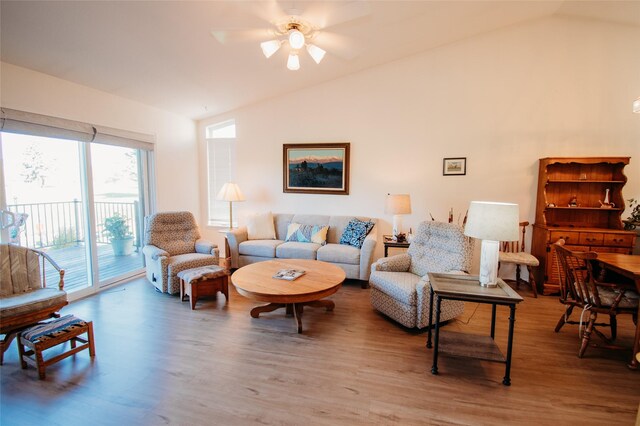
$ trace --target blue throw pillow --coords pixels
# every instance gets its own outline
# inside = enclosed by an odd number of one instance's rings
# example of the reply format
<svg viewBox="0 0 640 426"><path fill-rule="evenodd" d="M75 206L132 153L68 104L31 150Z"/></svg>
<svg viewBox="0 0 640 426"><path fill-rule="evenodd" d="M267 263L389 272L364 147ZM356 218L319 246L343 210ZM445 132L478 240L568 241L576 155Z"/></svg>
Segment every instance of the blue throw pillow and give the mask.
<svg viewBox="0 0 640 426"><path fill-rule="evenodd" d="M374 222L368 221L363 221L354 218L349 222L342 235L340 240L340 244L350 245L359 249L363 246L364 240L368 234L374 226Z"/></svg>
<svg viewBox="0 0 640 426"><path fill-rule="evenodd" d="M297 223L290 223L287 230L286 242L310 242L322 245L326 245L326 238L329 227L328 225L305 225Z"/></svg>

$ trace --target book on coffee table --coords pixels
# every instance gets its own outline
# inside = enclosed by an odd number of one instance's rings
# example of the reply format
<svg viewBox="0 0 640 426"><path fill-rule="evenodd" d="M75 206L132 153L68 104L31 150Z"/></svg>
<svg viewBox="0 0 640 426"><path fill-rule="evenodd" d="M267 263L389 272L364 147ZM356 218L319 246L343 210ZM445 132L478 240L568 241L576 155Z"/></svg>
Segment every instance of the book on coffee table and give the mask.
<svg viewBox="0 0 640 426"><path fill-rule="evenodd" d="M292 281L305 274L305 270L285 269L280 269L273 277L273 278L285 280Z"/></svg>

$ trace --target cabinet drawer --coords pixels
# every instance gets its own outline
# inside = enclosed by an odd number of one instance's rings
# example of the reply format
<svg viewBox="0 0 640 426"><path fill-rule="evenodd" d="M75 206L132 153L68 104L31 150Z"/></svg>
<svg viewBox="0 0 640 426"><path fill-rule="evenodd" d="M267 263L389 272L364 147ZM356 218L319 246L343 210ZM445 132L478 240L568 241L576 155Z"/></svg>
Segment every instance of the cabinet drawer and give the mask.
<svg viewBox="0 0 640 426"><path fill-rule="evenodd" d="M630 254L630 250L629 248L605 247L593 247L592 246L591 251L603 253L613 253Z"/></svg>
<svg viewBox="0 0 640 426"><path fill-rule="evenodd" d="M565 239L565 244L569 245L574 244L580 244L580 232L564 231L549 231L550 238L549 242L553 244L559 239Z"/></svg>
<svg viewBox="0 0 640 426"><path fill-rule="evenodd" d="M604 245L608 246L627 247L631 247L633 243L633 235L608 234L604 234Z"/></svg>
<svg viewBox="0 0 640 426"><path fill-rule="evenodd" d="M581 245L598 246L603 245L604 237L604 233L587 233L581 232L580 235L580 240L579 240Z"/></svg>

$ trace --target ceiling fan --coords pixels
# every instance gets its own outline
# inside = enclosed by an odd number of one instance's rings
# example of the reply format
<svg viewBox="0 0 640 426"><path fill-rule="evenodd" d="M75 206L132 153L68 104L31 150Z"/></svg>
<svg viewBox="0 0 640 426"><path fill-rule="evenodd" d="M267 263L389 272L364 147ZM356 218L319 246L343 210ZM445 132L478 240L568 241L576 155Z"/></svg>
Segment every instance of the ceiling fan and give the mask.
<svg viewBox="0 0 640 426"><path fill-rule="evenodd" d="M247 12L269 22L269 28L217 28L211 31L212 36L223 45L232 41L260 41L260 46L265 57L269 58L284 46L288 48L287 68L294 71L300 68L299 52L305 49L317 65L322 61L327 52L346 59L351 59L357 55L357 50L351 41L347 37L326 29L367 16L371 13L369 4L363 0L345 2L304 2L306 11L302 12L295 8L283 10L277 1L253 3L239 2Z"/></svg>
<svg viewBox="0 0 640 426"><path fill-rule="evenodd" d="M318 32L310 24L299 16L293 15L286 20L276 24L276 30L274 31L276 38L260 43L260 46L266 58L271 57L287 41L290 49L287 64L287 68L294 71L300 68L298 53L304 47L316 63L319 64L326 54L325 50L310 42Z"/></svg>

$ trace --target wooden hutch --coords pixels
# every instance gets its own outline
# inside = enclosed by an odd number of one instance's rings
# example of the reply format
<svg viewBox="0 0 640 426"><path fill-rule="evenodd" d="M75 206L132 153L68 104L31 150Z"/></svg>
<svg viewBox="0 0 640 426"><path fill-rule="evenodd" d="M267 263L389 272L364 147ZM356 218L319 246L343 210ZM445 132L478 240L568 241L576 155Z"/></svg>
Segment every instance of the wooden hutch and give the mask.
<svg viewBox="0 0 640 426"><path fill-rule="evenodd" d="M539 171L535 223L533 227L532 254L540 260L540 266L536 272L536 282L543 283L543 294L551 294L559 291L558 266L555 259L555 252L551 250L551 245L561 238L565 240L568 249L582 251L632 253L636 237L634 232L624 231L621 215L625 207L622 190L627 180L622 169L629 163L630 157L577 157L575 158L543 158L539 160ZM607 191L609 198L609 205L603 205Z"/></svg>

